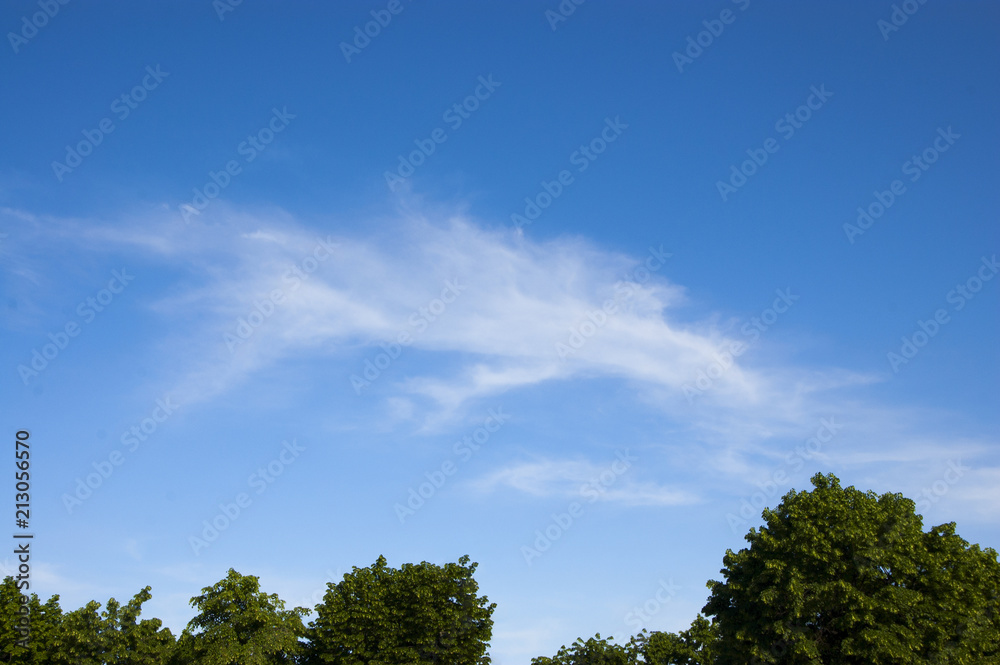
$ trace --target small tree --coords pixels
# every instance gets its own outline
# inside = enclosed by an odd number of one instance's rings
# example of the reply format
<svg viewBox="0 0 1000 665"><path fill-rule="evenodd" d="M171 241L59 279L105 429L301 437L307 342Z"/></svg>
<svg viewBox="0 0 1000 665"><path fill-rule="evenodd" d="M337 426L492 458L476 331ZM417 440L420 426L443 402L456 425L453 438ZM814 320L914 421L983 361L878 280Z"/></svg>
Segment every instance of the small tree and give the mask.
<svg viewBox="0 0 1000 665"><path fill-rule="evenodd" d="M955 523L938 526L925 533L912 501L897 494L877 494L841 487L836 476L817 474L812 479L814 491L789 492L776 509L762 512L767 525L746 535L751 547L724 555L723 582L710 580L711 596L703 611L714 617L720 632L717 653L719 665L754 663L793 664L1000 663L1000 567L995 550L971 546L955 534Z"/></svg>
<svg viewBox="0 0 1000 665"><path fill-rule="evenodd" d="M337 584L329 583L323 602L316 607L317 616L309 631L308 663L343 665L410 665L414 663L440 663L444 665L484 665L490 662L486 651L491 637L493 604L484 596L477 596L478 586L473 577L477 564L469 564L469 556L462 556L458 562L440 566L426 562L404 565L399 569L389 568L381 555L371 567L362 569L356 567Z"/></svg>
<svg viewBox="0 0 1000 665"><path fill-rule="evenodd" d="M537 657L532 659L531 665L635 665L637 652L633 641L626 646L615 644L611 641L613 637L601 638L599 633L585 641L579 637L570 647L562 646L554 657Z"/></svg>
<svg viewBox="0 0 1000 665"><path fill-rule="evenodd" d="M103 616L102 630L106 636L105 645L105 661L119 665L163 665L168 662L176 641L169 629L161 628L162 622L159 618L138 620L141 610L141 605L151 599L151 587L147 586L138 593L123 607L113 598L108 601Z"/></svg>
<svg viewBox="0 0 1000 665"><path fill-rule="evenodd" d="M715 645L718 638L717 627L700 614L693 622L690 628L679 633L654 631L650 633L644 632L634 638L634 642L643 659L642 662L649 665L714 665L716 661L714 655Z"/></svg>
<svg viewBox="0 0 1000 665"><path fill-rule="evenodd" d="M301 649L299 640L306 632L301 618L309 612L306 608L284 609L285 603L275 594L268 595L261 592L258 577L244 576L230 568L226 577L214 586L202 588L202 595L191 598L191 603L199 612L189 623L179 643L174 661L188 663L196 662L208 665L264 665L294 662Z"/></svg>

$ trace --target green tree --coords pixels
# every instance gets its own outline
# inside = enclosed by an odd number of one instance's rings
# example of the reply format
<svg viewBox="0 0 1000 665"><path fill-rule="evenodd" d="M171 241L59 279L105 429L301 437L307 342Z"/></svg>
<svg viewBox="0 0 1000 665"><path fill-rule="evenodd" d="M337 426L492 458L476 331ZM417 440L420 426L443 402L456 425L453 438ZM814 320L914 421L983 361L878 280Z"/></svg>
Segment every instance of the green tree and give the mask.
<svg viewBox="0 0 1000 665"><path fill-rule="evenodd" d="M163 665L167 663L174 645L174 638L168 629L162 628L160 619L138 620L142 604L151 598L150 587L145 587L124 606L113 598L109 599L102 613L100 602L92 601L83 607L63 615L57 627L45 641L45 657L37 661L57 665L103 665L110 663L117 665ZM53 617L58 606L54 605L48 611Z"/></svg>
<svg viewBox="0 0 1000 665"><path fill-rule="evenodd" d="M473 577L477 564L469 564L469 556L462 556L458 562L440 566L426 562L404 565L399 569L389 568L381 555L371 567L362 569L356 567L337 584L329 583L323 602L316 606L317 617L310 627L309 636L308 662L341 665L411 665L415 663L440 663L446 665L485 665L491 661L486 653L492 631L492 613L496 607L484 596L477 596L478 585Z"/></svg>
<svg viewBox="0 0 1000 665"><path fill-rule="evenodd" d="M852 487L843 489L835 475L812 477L813 491L789 492L776 509L762 512L766 525L745 536L751 546L736 553L727 550L722 571L726 581L710 581L711 596L703 611L715 619L720 635L716 650L719 665L753 663L817 665L975 664L1000 662L1000 567L995 550L971 546L955 534L955 523L938 526L925 533L912 501L899 494L864 493Z"/></svg>
<svg viewBox="0 0 1000 665"><path fill-rule="evenodd" d="M104 630L104 623L99 613L100 603L96 601L90 601L86 606L64 614L61 629L53 649L53 663L60 665L105 665L104 655L108 652L108 636Z"/></svg>
<svg viewBox="0 0 1000 665"><path fill-rule="evenodd" d="M141 612L141 606L151 598L151 587L147 586L137 594L125 606L121 606L114 598L110 599L103 614L104 652L106 661L118 665L163 665L169 661L175 642L174 638L169 629L161 628L162 622L158 618L137 620Z"/></svg>
<svg viewBox="0 0 1000 665"><path fill-rule="evenodd" d="M717 627L700 614L694 621L689 629L677 633L656 631L649 633L645 631L634 638L634 643L644 662L649 665L711 665L715 663L714 650L718 636Z"/></svg>
<svg viewBox="0 0 1000 665"><path fill-rule="evenodd" d="M245 576L230 568L226 578L211 587L202 588L202 594L191 599L190 603L199 613L190 621L178 644L174 662L199 663L206 665L265 665L294 662L301 649L300 639L306 632L301 618L310 612L305 608L285 609L285 603L275 594L261 593L258 577Z"/></svg>
<svg viewBox="0 0 1000 665"><path fill-rule="evenodd" d="M36 594L26 596L30 629L30 633L26 640L27 645L23 646L23 636L17 629L21 615L22 595L14 579L8 575L0 585L0 662L21 664L50 662L51 651L61 628L62 611L58 603L58 596L53 596L43 605Z"/></svg>
<svg viewBox="0 0 1000 665"><path fill-rule="evenodd" d="M599 633L585 641L579 637L570 647L562 646L554 657L537 657L532 659L531 665L633 665L638 662L636 658L637 650L634 641L625 646L612 643L612 637L602 638Z"/></svg>

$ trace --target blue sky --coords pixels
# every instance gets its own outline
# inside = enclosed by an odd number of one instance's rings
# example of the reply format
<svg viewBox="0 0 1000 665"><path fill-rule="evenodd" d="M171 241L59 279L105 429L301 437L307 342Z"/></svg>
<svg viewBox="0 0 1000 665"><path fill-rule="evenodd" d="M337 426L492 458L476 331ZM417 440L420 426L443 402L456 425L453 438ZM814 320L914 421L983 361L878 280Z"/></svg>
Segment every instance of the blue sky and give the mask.
<svg viewBox="0 0 1000 665"><path fill-rule="evenodd" d="M99 7L52 2L7 2L2 11L0 182L3 431L29 430L33 447L34 591L60 594L65 608L154 588L146 610L179 631L192 616L186 600L237 567L292 604L315 605L327 582L384 554L392 565L473 557L482 591L497 603L492 652L496 663L525 663L581 636L684 629L702 606L727 548L739 548L761 509L817 472L836 472L844 484L914 497L928 525L954 520L967 540L998 546L997 283L998 8L989 2L835 4L734 2L581 4L549 2L107 3Z"/></svg>

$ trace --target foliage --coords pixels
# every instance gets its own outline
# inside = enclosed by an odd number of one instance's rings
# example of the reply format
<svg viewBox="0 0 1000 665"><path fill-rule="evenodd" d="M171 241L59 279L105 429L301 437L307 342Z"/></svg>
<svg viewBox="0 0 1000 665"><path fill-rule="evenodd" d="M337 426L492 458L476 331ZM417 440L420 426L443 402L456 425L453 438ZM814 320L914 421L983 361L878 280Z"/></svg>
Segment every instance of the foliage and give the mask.
<svg viewBox="0 0 1000 665"><path fill-rule="evenodd" d="M554 657L540 657L532 659L531 665L633 665L636 661L636 649L633 643L624 646L615 644L611 641L613 637L601 638L599 633L585 641L579 637L570 647L562 646Z"/></svg>
<svg viewBox="0 0 1000 665"><path fill-rule="evenodd" d="M644 632L634 638L634 642L643 662L649 665L711 665L715 663L714 652L718 634L716 625L699 615L688 629L677 634L670 632Z"/></svg>
<svg viewBox="0 0 1000 665"><path fill-rule="evenodd" d="M329 583L322 603L316 607L317 616L309 632L308 662L341 665L409 665L413 663L442 663L448 665L485 665L491 661L486 653L492 630L492 613L496 607L484 596L477 596L478 586L473 577L477 564L469 564L469 556L462 556L458 562L440 566L426 562L403 565L399 570L388 567L385 557L380 556L372 566L362 569L356 567L337 584Z"/></svg>
<svg viewBox="0 0 1000 665"><path fill-rule="evenodd" d="M788 492L776 508L763 510L765 526L746 535L750 547L724 555L723 581L709 581L710 600L688 629L677 633L644 631L621 646L599 635L560 648L554 657L536 657L531 665L963 665L1000 664L1000 563L994 550L970 544L958 536L953 522L926 531L912 501L897 494L878 494L841 487L836 476L816 474L811 491ZM442 566L424 562L393 569L381 555L370 568L355 568L337 584L329 583L315 620L305 627L306 608L285 609L285 602L260 590L258 578L229 570L226 577L190 600L198 612L177 641L158 619L140 619L142 605L152 597L148 586L123 605L112 597L103 608L96 600L65 614L56 595L43 605L36 594L22 595L11 576L0 582L0 663L60 665L262 665L299 663L305 665L487 665L494 607L479 591L468 555ZM25 647L16 628L24 606L28 609L32 634Z"/></svg>
<svg viewBox="0 0 1000 665"><path fill-rule="evenodd" d="M14 628L20 603L20 595L13 578L7 577L0 586L0 662L19 663L44 663L48 665L103 665L110 662L119 665L163 665L167 662L175 640L169 630L161 628L160 619L138 621L142 604L151 598L150 588L146 587L123 607L113 598L108 601L104 613L100 612L100 603L92 601L82 608L64 614L58 604L58 596L53 596L44 606L33 593L29 599L30 633L26 648L16 643L20 637Z"/></svg>
<svg viewBox="0 0 1000 665"><path fill-rule="evenodd" d="M275 595L262 593L256 576L245 576L230 568L226 578L211 587L202 588L202 594L191 599L191 603L199 612L189 623L182 636L175 661L196 662L206 665L264 665L294 662L301 649L299 640L306 632L301 618L309 613L307 608L284 609L286 604Z"/></svg>
<svg viewBox="0 0 1000 665"><path fill-rule="evenodd" d="M897 494L864 493L851 487L842 489L836 476L813 476L814 491L789 492L775 510L764 510L765 526L746 535L750 548L724 555L724 582L710 581L711 596L703 611L714 617L720 632L717 648L718 664L767 663L805 665L833 663L867 665L1000 662L1000 568L995 550L971 546L956 535L954 522L924 532L912 501Z"/></svg>
<svg viewBox="0 0 1000 665"><path fill-rule="evenodd" d="M42 605L36 593L26 597L31 626L31 634L26 647L17 644L23 638L17 630L22 595L14 578L7 576L0 585L0 662L21 664L50 662L48 658L52 644L56 641L62 620L62 611L58 603L58 596L54 596Z"/></svg>

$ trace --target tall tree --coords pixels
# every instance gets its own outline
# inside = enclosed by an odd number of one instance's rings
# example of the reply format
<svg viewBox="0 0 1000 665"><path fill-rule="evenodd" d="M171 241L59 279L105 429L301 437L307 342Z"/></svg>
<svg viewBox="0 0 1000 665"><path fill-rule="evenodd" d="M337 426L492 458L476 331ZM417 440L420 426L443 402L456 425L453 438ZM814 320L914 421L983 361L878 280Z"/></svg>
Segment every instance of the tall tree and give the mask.
<svg viewBox="0 0 1000 665"><path fill-rule="evenodd" d="M440 663L446 665L484 665L491 662L486 652L491 637L493 604L484 596L477 596L478 586L473 576L477 566L465 555L456 562L440 566L426 562L403 565L399 570L388 567L386 559L381 555L371 567L362 569L356 567L337 584L329 583L322 603L316 607L317 616L309 631L308 663L343 665L410 665L414 663Z"/></svg>
<svg viewBox="0 0 1000 665"><path fill-rule="evenodd" d="M245 576L230 568L226 578L211 587L202 588L202 594L191 599L191 603L198 611L182 635L174 661L210 665L265 665L295 662L301 648L299 640L306 632L301 618L310 612L305 608L285 609L285 603L275 594L265 594L260 590L259 579L254 576Z"/></svg>
<svg viewBox="0 0 1000 665"><path fill-rule="evenodd" d="M736 553L727 550L722 571L726 581L710 581L711 596L703 611L714 617L720 632L717 650L719 665L754 663L807 665L818 664L1000 663L1000 567L996 551L969 544L956 535L954 522L924 531L913 502L899 494L877 494L840 486L839 478L817 474L812 479L813 491L789 492L775 510L764 510L765 526L745 536L751 546Z"/></svg>

